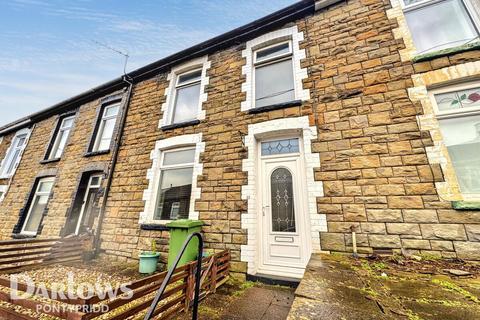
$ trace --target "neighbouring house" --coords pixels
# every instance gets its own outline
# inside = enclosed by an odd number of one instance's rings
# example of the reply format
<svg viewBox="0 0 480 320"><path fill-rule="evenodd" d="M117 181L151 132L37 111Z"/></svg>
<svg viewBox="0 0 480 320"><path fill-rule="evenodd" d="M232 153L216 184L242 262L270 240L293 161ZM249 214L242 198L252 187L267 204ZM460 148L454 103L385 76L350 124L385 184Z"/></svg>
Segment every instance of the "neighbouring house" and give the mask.
<svg viewBox="0 0 480 320"><path fill-rule="evenodd" d="M359 253L411 253L480 260L480 6L477 0L304 0L249 24L168 57L0 129L0 157L2 161L0 179L0 230L2 238L51 237L94 232L99 253L126 259L137 259L139 251L149 248L151 239L156 239L162 252L168 251L168 230L165 223L178 218L201 219L206 223L203 229L208 248L232 250L232 270L240 276L300 278L313 252L353 252L352 231Z"/></svg>

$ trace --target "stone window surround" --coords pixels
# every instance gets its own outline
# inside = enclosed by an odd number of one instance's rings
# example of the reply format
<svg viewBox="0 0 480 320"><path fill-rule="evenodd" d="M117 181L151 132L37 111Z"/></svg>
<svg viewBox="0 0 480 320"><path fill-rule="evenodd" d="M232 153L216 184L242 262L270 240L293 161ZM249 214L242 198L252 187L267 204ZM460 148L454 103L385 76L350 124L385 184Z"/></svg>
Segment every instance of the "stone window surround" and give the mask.
<svg viewBox="0 0 480 320"><path fill-rule="evenodd" d="M245 77L245 81L242 85L242 92L246 92L246 100L241 103L241 111L247 111L255 108L254 93L255 84L254 73L255 69L253 61L254 59L254 51L283 41L291 40L293 52L292 59L294 70L293 70L295 93L295 99L298 100L305 101L310 99L310 95L309 90L303 89L303 80L308 78L308 74L307 69L301 67L301 61L305 59L306 57L305 49L300 49L300 42L304 40L303 32L299 32L297 26L293 26L268 33L247 42L246 45L246 49L242 51L242 57L246 58L246 63L242 68L242 73Z"/></svg>
<svg viewBox="0 0 480 320"><path fill-rule="evenodd" d="M208 95L206 91L206 87L209 83L209 78L207 74L212 62L208 60L208 55L195 59L183 64L177 66L173 68L167 77L167 81L169 81L169 85L165 92L166 99L161 108L163 115L159 123L159 128L173 125L172 121L174 102L175 104L176 90L176 84L179 75L189 71L202 68L202 72L200 86L200 94L198 110L196 120L204 120L206 116L206 112L203 108L203 103L207 101Z"/></svg>
<svg viewBox="0 0 480 320"><path fill-rule="evenodd" d="M154 220L155 209L160 179L160 163L162 150L166 150L191 146L195 146L195 159L192 178L192 191L190 203L189 219L198 220L199 213L194 211L196 200L200 199L201 193L201 188L197 187L197 179L199 175L202 175L203 169L203 165L200 161L200 155L205 149L205 144L202 140L202 133L197 134L193 134L176 136L168 139L158 140L155 145L155 149L151 151L152 166L147 172L148 188L144 190L143 197L145 204L144 211L140 213L139 224L142 225L163 225L166 223L171 222L171 220Z"/></svg>
<svg viewBox="0 0 480 320"><path fill-rule="evenodd" d="M404 6L403 0L390 0L391 8L386 11L388 19L397 19L398 27L392 30L395 39L403 39L405 45L404 49L399 50L400 57L403 62L412 60L419 55L413 41L413 38L409 29L404 12ZM476 5L479 7L474 7L474 5L467 0L465 4L478 29L480 26L480 5Z"/></svg>
<svg viewBox="0 0 480 320"><path fill-rule="evenodd" d="M317 197L323 197L323 183L314 179L314 169L320 167L320 158L318 153L312 153L311 146L312 142L317 136L317 130L315 126L310 126L308 116L303 117L279 119L248 125L248 134L245 138L245 145L248 150L248 158L243 160L242 165L242 170L248 173L248 184L242 187L242 199L247 201L247 212L243 214L241 219L242 229L247 229L247 244L241 246L241 261L247 262L248 268L248 274L255 274L257 269L257 256L258 252L257 229L257 203L256 198L258 157L257 153L258 139L275 134L281 135L300 131L303 143L304 157L306 172L306 182L308 197L308 209L311 229L310 232L313 252L320 252L320 232L327 231L326 215L317 213Z"/></svg>
<svg viewBox="0 0 480 320"><path fill-rule="evenodd" d="M448 67L412 76L414 87L408 89L410 98L414 102L420 102L423 109L423 114L416 117L421 131L429 131L434 145L426 148L428 160L432 164L440 164L444 174L445 181L435 183L439 195L442 200L449 201L479 201L480 199L475 199L469 198L461 193L454 168L448 154L447 147L443 144L443 140L436 114L429 90L469 81L480 78L480 61L472 62Z"/></svg>
<svg viewBox="0 0 480 320"><path fill-rule="evenodd" d="M9 146L5 153L4 159L1 161L0 166L0 172L2 172L7 158L13 147L13 144L18 136L23 134L27 134L25 142L16 162L15 166L10 176L2 176L0 173L0 178L3 179L8 179L14 176L22 157L30 138L31 133L34 129L30 130L29 128L23 128L25 129L18 130L15 134L11 141Z"/></svg>

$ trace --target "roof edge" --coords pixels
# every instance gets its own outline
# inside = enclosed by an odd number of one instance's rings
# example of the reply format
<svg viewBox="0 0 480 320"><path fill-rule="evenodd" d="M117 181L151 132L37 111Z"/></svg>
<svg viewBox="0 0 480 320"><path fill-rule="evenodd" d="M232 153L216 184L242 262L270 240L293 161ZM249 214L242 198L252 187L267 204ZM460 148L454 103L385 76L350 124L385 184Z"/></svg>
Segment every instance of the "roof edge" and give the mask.
<svg viewBox="0 0 480 320"><path fill-rule="evenodd" d="M315 12L315 0L302 0L285 8L237 28L161 59L145 66L130 72L126 76L136 82L148 79L162 71L180 63L214 52L244 41L255 36L272 30L282 25L304 16ZM112 92L123 88L127 86L123 76L112 80L67 99L47 108L0 127L0 136L2 136L33 124L54 115L71 109Z"/></svg>

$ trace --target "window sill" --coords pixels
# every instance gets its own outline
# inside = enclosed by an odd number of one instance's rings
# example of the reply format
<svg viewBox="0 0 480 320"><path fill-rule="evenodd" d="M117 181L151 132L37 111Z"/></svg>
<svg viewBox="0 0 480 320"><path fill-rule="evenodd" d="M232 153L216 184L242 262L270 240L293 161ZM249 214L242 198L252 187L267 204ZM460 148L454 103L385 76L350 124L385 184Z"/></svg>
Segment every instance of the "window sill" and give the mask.
<svg viewBox="0 0 480 320"><path fill-rule="evenodd" d="M423 54L415 56L411 61L415 63L429 61L438 58L454 54L456 54L480 49L480 41L478 41L473 43L445 49L428 53Z"/></svg>
<svg viewBox="0 0 480 320"><path fill-rule="evenodd" d="M453 201L452 203L452 207L456 210L463 210L480 211L480 201Z"/></svg>
<svg viewBox="0 0 480 320"><path fill-rule="evenodd" d="M20 233L18 234L12 234L12 238L15 239L34 239L38 236L36 235L20 234Z"/></svg>
<svg viewBox="0 0 480 320"><path fill-rule="evenodd" d="M259 107L255 107L251 109L247 110L249 114L254 114L271 111L281 109L297 106L301 106L302 104L302 100L295 100L293 101L270 105Z"/></svg>
<svg viewBox="0 0 480 320"><path fill-rule="evenodd" d="M47 159L40 161L40 164L46 164L51 163L58 162L62 159L60 158L56 158L54 159Z"/></svg>
<svg viewBox="0 0 480 320"><path fill-rule="evenodd" d="M152 231L167 231L169 230L167 226L164 224L141 224L140 226L141 230Z"/></svg>
<svg viewBox="0 0 480 320"><path fill-rule="evenodd" d="M110 152L110 149L107 150L97 151L92 152L94 151L91 151L84 154L84 157L90 157L102 155L111 153Z"/></svg>
<svg viewBox="0 0 480 320"><path fill-rule="evenodd" d="M162 126L161 129L162 130L164 131L171 130L178 128L180 128L197 125L200 123L200 120L190 120L192 121L181 122L183 123L178 123Z"/></svg>

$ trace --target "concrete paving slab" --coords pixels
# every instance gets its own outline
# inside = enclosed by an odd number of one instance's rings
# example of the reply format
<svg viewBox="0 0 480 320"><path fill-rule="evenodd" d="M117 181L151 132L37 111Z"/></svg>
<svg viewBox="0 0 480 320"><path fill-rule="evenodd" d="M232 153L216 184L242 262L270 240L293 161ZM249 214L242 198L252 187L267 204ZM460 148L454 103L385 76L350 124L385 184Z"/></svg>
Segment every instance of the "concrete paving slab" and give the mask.
<svg viewBox="0 0 480 320"><path fill-rule="evenodd" d="M327 319L332 320L394 319L437 320L467 320L480 319L480 299L478 295L480 287L480 281L474 274L470 279L461 278L434 271L427 274L421 272L427 263L423 265L417 264L419 272L408 263L397 264L396 260L380 260L354 259L346 256L330 255L314 255L308 266L304 277L295 293L296 296L287 320ZM441 266L441 261L433 264ZM468 266L474 273L475 268ZM459 267L466 267L460 263Z"/></svg>
<svg viewBox="0 0 480 320"><path fill-rule="evenodd" d="M287 317L294 299L294 293L293 289L285 288L280 288L272 286L259 285L248 289L246 291L240 298L235 300L229 305L228 310L219 319L232 320L285 320Z"/></svg>

